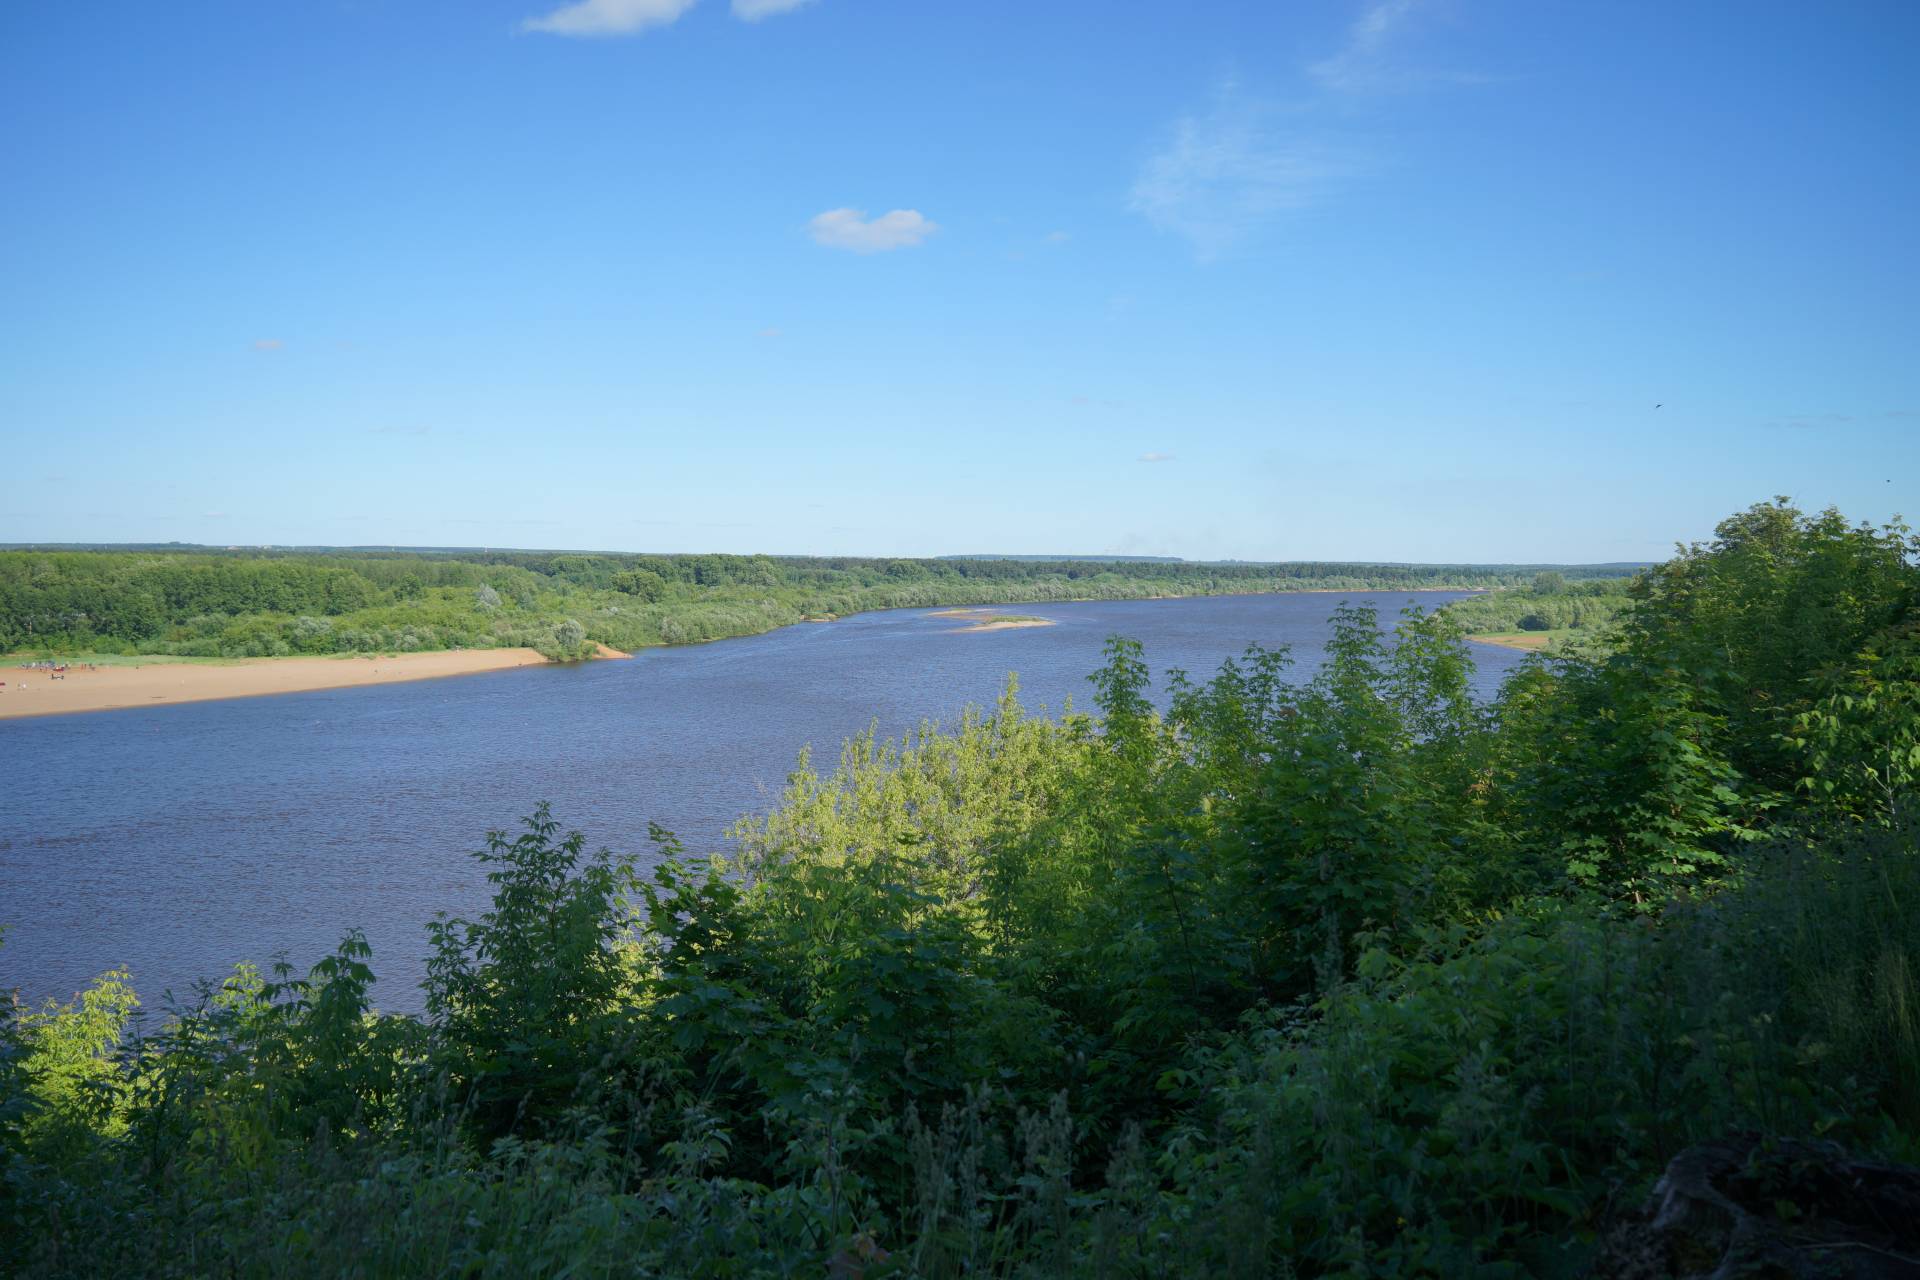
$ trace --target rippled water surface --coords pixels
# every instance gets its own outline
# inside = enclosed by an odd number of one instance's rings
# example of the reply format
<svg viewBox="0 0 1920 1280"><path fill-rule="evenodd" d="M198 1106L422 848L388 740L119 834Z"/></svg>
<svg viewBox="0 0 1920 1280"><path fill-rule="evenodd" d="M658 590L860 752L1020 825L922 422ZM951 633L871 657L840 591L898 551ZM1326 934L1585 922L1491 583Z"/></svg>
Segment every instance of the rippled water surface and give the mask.
<svg viewBox="0 0 1920 1280"><path fill-rule="evenodd" d="M691 850L715 848L734 817L770 806L803 743L827 757L872 721L890 735L996 697L1010 671L1018 671L1026 706L1088 705L1103 640L1117 632L1141 640L1156 675L1177 666L1199 678L1250 643L1292 646L1301 675L1317 663L1337 595L1302 594L1017 606L1006 611L1052 619L1054 626L969 634L926 610L900 610L576 667L531 667L450 679L131 710L0 721L0 922L10 926L0 952L0 989L17 985L28 999L69 995L106 967L128 965L150 1006L159 994L284 950L302 970L356 925L372 942L382 1007L417 1010L425 951L423 924L439 910L469 914L485 906L485 878L467 854L490 828L511 826L540 799L593 844L642 852L650 820L676 831ZM1490 694L1521 654L1474 645L1481 691ZM1425 592L1366 596L1388 615L1413 599L1430 608L1458 594Z"/></svg>

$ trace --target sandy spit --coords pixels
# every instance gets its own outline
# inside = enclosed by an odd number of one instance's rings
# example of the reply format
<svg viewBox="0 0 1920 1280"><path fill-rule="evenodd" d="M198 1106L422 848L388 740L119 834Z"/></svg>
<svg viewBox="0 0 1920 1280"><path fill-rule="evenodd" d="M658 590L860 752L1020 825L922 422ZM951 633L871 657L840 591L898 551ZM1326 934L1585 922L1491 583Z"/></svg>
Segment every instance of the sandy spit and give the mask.
<svg viewBox="0 0 1920 1280"><path fill-rule="evenodd" d="M968 620L970 625L950 629L950 634L962 634L1056 625L1049 619L1033 617L1010 617L994 612L991 608L973 607L957 607L933 610L930 616Z"/></svg>
<svg viewBox="0 0 1920 1280"><path fill-rule="evenodd" d="M983 620L972 625L950 629L951 633L962 634L1056 625L1052 620L1037 618L1025 618L1015 619L1002 618Z"/></svg>
<svg viewBox="0 0 1920 1280"><path fill-rule="evenodd" d="M0 718L93 711L389 683L469 674L547 662L538 652L527 648L422 652L391 656L264 658L215 664L163 663L135 666L103 666L96 670L70 669L56 679L44 670L29 671L12 664L0 669Z"/></svg>
<svg viewBox="0 0 1920 1280"><path fill-rule="evenodd" d="M1467 637L1474 642L1527 651L1537 651L1545 649L1551 642L1553 637L1542 633L1523 633L1507 635L1474 635Z"/></svg>

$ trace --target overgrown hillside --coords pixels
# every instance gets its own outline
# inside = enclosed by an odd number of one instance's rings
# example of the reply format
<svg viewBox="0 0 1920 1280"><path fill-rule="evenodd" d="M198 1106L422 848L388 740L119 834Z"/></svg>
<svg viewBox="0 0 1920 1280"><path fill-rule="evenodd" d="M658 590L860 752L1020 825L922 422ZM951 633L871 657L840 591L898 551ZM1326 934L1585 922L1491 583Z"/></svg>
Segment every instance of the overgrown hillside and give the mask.
<svg viewBox="0 0 1920 1280"><path fill-rule="evenodd" d="M627 556L551 553L435 553L92 551L0 551L0 652L27 649L236 657L530 645L553 658L580 657L600 643L622 650L754 634L803 620L885 608L1280 591L1485 587L1528 581L1534 570L1519 566L1420 566L1308 563L1260 565L1147 562L862 559L707 555ZM1617 566L1597 566L1575 573L1617 574Z"/></svg>
<svg viewBox="0 0 1920 1280"><path fill-rule="evenodd" d="M1459 625L1415 612L1392 629L1363 608L1342 607L1325 668L1296 674L1284 652L1252 651L1202 683L1175 676L1164 714L1148 698L1147 654L1118 637L1092 679L1098 714L1051 721L1025 716L1011 687L998 706L900 744L854 741L829 773L802 762L777 810L742 822L723 860L691 857L658 832L667 861L650 875L564 831L544 808L479 851L497 891L489 913L436 924L424 1020L375 1014L373 960L355 932L307 974L240 971L124 1042L133 977L110 973L71 1006L13 1010L0 1027L0 1253L20 1276L1367 1276L1576 1275L1601 1225L1686 1144L1738 1130L1829 1138L1895 1158L1920 1155L1920 567L1908 532L1801 514L1780 501L1733 516L1715 538L1640 577L1610 655L1530 660L1489 707L1473 702Z"/></svg>

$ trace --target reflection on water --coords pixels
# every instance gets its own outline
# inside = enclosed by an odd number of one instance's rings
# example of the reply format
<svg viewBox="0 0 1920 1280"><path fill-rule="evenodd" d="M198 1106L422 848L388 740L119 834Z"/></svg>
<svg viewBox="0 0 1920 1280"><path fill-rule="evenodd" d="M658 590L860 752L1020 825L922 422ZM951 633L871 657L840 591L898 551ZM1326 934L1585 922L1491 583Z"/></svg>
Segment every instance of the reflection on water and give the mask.
<svg viewBox="0 0 1920 1280"><path fill-rule="evenodd" d="M234 961L287 953L301 971L354 926L372 942L382 1007L417 1010L425 956L424 923L440 910L467 915L484 907L485 878L465 852L547 799L563 827L584 829L592 844L643 853L650 820L677 832L692 851L716 847L734 817L770 806L803 743L829 764L842 740L874 723L889 735L994 699L1013 670L1028 708L1088 704L1103 641L1115 633L1139 639L1156 674L1177 666L1200 678L1251 643L1292 646L1301 677L1317 663L1337 594L1304 594L1018 606L1017 613L1051 618L1055 626L968 633L923 609L879 613L702 646L648 651L630 661L524 668L448 680L0 722L0 951L0 988L17 985L26 998L67 997L105 967L127 965L151 1008L163 990L222 975ZM1475 645L1481 691L1488 694L1523 655ZM1430 608L1458 594L1426 592L1367 596L1387 614L1413 599Z"/></svg>

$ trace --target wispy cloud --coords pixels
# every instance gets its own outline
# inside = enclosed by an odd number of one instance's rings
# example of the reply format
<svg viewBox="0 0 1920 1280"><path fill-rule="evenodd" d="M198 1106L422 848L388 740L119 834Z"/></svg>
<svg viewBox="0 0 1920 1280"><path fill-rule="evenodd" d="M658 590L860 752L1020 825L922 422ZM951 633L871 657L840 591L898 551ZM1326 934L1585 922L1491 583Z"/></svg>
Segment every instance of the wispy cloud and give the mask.
<svg viewBox="0 0 1920 1280"><path fill-rule="evenodd" d="M769 326L758 330L756 336L765 339L774 339L783 336L783 331L779 327Z"/></svg>
<svg viewBox="0 0 1920 1280"><path fill-rule="evenodd" d="M530 18L521 23L523 30L572 37L600 37L638 34L649 29L671 25L692 7L697 0L579 0L540 17Z"/></svg>
<svg viewBox="0 0 1920 1280"><path fill-rule="evenodd" d="M754 527L746 522L708 522L666 519L644 518L636 518L626 522L632 525L650 527L721 529L734 529Z"/></svg>
<svg viewBox="0 0 1920 1280"><path fill-rule="evenodd" d="M1422 0L1381 0L1368 6L1350 28L1346 45L1334 55L1309 66L1308 74L1323 87L1338 91L1350 91L1374 86L1381 74L1383 53L1391 37L1421 5Z"/></svg>
<svg viewBox="0 0 1920 1280"><path fill-rule="evenodd" d="M817 215L808 223L812 238L821 245L862 253L875 253L916 246L938 230L938 226L915 210L897 210L869 219L863 211L851 208L837 208Z"/></svg>
<svg viewBox="0 0 1920 1280"><path fill-rule="evenodd" d="M221 511L206 511L202 513L202 519L224 519L228 518L228 513Z"/></svg>
<svg viewBox="0 0 1920 1280"><path fill-rule="evenodd" d="M488 518L448 518L440 521L440 525L453 526L505 526L528 527L547 527L560 525L561 521L550 519L519 518L515 519L490 517Z"/></svg>
<svg viewBox="0 0 1920 1280"><path fill-rule="evenodd" d="M413 436L424 436L430 434L432 428L428 425L386 425L369 429L374 434L396 436L400 435Z"/></svg>
<svg viewBox="0 0 1920 1280"><path fill-rule="evenodd" d="M1175 456L1172 452L1150 451L1139 456L1138 461L1144 463L1163 463L1175 460Z"/></svg>
<svg viewBox="0 0 1920 1280"><path fill-rule="evenodd" d="M573 37L629 36L673 24L699 0L576 0L540 17L529 18L521 23L522 30ZM730 11L737 20L753 23L811 6L816 0L731 0Z"/></svg>
<svg viewBox="0 0 1920 1280"><path fill-rule="evenodd" d="M1071 234L1064 230L1056 230L1048 233L1045 238L1047 243L1055 245L1065 244L1071 240Z"/></svg>
<svg viewBox="0 0 1920 1280"><path fill-rule="evenodd" d="M749 22L757 22L765 18L789 13L812 4L815 0L731 0L731 12L738 19Z"/></svg>
<svg viewBox="0 0 1920 1280"><path fill-rule="evenodd" d="M1141 167L1130 192L1129 207L1160 229L1186 237L1203 261L1219 257L1276 216L1324 202L1376 165L1368 156L1378 149L1356 147L1350 138L1328 127L1327 119L1348 119L1354 95L1488 82L1491 76L1425 67L1407 53L1408 35L1432 0L1366 0L1335 52L1302 68L1306 90L1281 104L1243 93L1232 79L1222 82L1208 107L1179 117Z"/></svg>
<svg viewBox="0 0 1920 1280"><path fill-rule="evenodd" d="M1857 423L1865 424L1906 421L1920 418L1920 410L1902 409L1863 414L1833 412L1792 414L1774 420L1767 425L1797 430L1819 430L1842 427Z"/></svg>
<svg viewBox="0 0 1920 1280"><path fill-rule="evenodd" d="M1375 0L1367 5L1349 29L1346 43L1338 52L1307 67L1308 75L1325 90L1339 94L1401 92L1437 85L1486 84L1492 77L1473 72L1439 69L1410 62L1398 49L1408 28L1416 23L1418 13L1430 7L1430 0Z"/></svg>
<svg viewBox="0 0 1920 1280"><path fill-rule="evenodd" d="M1249 98L1230 80L1220 86L1209 109L1177 119L1166 142L1144 164L1130 191L1130 208L1158 228L1187 238L1203 260L1219 257L1276 214L1315 204L1362 168L1357 154L1301 127L1295 113Z"/></svg>
<svg viewBox="0 0 1920 1280"><path fill-rule="evenodd" d="M252 349L259 351L276 351L282 349L285 345L283 340L276 338L264 338L253 340Z"/></svg>

